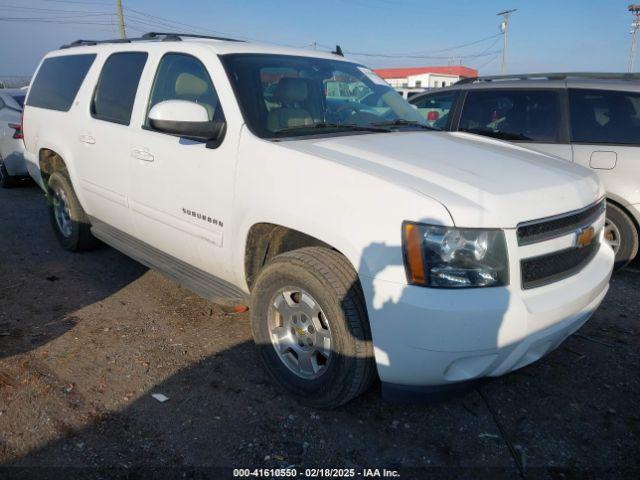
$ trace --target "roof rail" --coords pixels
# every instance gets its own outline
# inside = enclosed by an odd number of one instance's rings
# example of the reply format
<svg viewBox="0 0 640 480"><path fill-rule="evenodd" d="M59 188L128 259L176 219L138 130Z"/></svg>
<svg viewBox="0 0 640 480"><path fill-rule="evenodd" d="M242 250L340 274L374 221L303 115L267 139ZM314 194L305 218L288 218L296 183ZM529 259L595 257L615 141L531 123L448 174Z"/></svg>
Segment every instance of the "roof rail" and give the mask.
<svg viewBox="0 0 640 480"><path fill-rule="evenodd" d="M593 79L616 80L632 80L636 81L640 80L640 74L630 73L616 73L580 72L560 72L558 73L543 73L521 74L485 76L466 78L459 80L455 85L469 84L479 82L486 82L510 80L529 80L536 79L559 80L565 80L571 78Z"/></svg>
<svg viewBox="0 0 640 480"><path fill-rule="evenodd" d="M237 39L225 37L215 36L202 35L198 34L180 33L154 32L150 32L143 35L141 39L155 39L158 37L164 37L162 41L175 40L181 40L181 37L191 38L210 39L223 41L240 42L244 42L244 40Z"/></svg>
<svg viewBox="0 0 640 480"><path fill-rule="evenodd" d="M142 38L129 38L125 39L121 39L99 40L88 40L80 39L70 43L61 46L60 49L64 49L81 46L88 46L106 43L129 43L138 40L142 40Z"/></svg>
<svg viewBox="0 0 640 480"><path fill-rule="evenodd" d="M136 41L147 41L151 40L168 41L181 41L182 37L193 38L210 39L224 41L243 42L243 40L222 37L201 35L197 34L181 33L150 32L138 37L119 39L95 40L87 40L81 39L62 46L59 48L64 49L81 46L91 46L100 44L119 43L130 43Z"/></svg>

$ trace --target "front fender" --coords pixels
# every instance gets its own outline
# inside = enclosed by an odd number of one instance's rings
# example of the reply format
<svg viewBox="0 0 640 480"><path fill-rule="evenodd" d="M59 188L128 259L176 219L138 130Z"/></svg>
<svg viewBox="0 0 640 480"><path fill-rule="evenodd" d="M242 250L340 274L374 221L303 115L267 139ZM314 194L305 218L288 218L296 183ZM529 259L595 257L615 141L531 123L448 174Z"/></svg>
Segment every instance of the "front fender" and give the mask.
<svg viewBox="0 0 640 480"><path fill-rule="evenodd" d="M240 142L237 181L235 188L233 233L234 243L232 261L238 284L246 288L244 258L248 233L255 223L270 223L286 227L305 233L337 249L349 260L361 278L375 278L391 282L406 283L401 247L401 227L404 220L451 226L454 222L443 205L428 197L375 176L348 166L282 147L275 142L263 141L246 132Z"/></svg>

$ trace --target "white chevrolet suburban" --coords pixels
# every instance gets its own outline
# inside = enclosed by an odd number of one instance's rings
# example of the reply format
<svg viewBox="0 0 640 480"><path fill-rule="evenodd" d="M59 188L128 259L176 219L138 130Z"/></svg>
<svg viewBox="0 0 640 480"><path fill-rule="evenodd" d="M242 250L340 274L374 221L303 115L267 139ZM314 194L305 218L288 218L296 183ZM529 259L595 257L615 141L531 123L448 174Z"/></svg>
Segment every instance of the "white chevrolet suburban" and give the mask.
<svg viewBox="0 0 640 480"><path fill-rule="evenodd" d="M39 66L26 101L23 129L30 172L47 194L53 228L63 248L74 251L90 248L98 238L211 300L235 298L250 305L252 332L268 371L281 386L305 403L320 407L339 406L366 390L377 374L387 396L441 391L519 369L551 351L588 319L607 293L614 253L602 240L605 214L604 190L594 172L491 138L435 131L406 101L369 69L335 54L187 35L153 33L127 41L79 41L47 55Z"/></svg>

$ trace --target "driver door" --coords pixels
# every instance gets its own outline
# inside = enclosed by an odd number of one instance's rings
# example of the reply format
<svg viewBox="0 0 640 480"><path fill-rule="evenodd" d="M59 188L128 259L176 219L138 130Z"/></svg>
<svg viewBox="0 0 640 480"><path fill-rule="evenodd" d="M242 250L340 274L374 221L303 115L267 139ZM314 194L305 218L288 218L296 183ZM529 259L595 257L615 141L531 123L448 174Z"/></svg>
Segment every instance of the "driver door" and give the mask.
<svg viewBox="0 0 640 480"><path fill-rule="evenodd" d="M130 154L132 178L130 196L130 206L138 238L161 251L213 275L226 279L230 278L228 263L223 259L231 257L224 254L226 234L229 230L237 139L228 133L217 148L208 148L206 142L192 140L154 130L148 123L148 112L154 105L167 100L182 100L198 103L206 108L210 121L224 121L224 114L210 72L199 59L186 53L167 53L160 59L151 89L143 127L138 133Z"/></svg>

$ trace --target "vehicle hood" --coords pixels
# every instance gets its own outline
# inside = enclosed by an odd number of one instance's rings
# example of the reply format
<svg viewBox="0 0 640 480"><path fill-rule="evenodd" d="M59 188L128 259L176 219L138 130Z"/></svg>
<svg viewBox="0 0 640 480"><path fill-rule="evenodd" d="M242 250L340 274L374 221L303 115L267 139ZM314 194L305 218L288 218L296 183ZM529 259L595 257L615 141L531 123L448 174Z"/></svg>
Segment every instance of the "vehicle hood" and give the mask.
<svg viewBox="0 0 640 480"><path fill-rule="evenodd" d="M450 213L456 226L472 227L515 228L518 223L555 215L582 208L595 202L604 195L604 190L596 175L588 169L558 158L485 137L462 133L432 132L411 132L381 133L286 141L279 144L284 147L346 165L397 184L439 201Z"/></svg>

